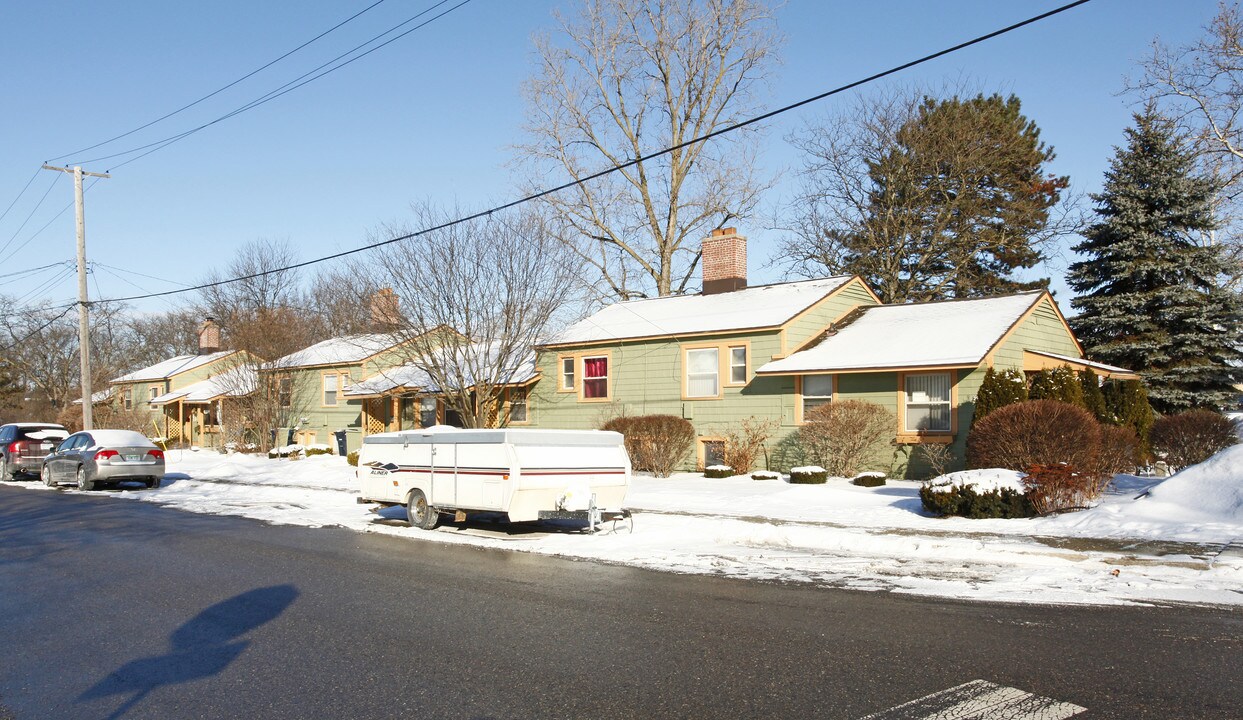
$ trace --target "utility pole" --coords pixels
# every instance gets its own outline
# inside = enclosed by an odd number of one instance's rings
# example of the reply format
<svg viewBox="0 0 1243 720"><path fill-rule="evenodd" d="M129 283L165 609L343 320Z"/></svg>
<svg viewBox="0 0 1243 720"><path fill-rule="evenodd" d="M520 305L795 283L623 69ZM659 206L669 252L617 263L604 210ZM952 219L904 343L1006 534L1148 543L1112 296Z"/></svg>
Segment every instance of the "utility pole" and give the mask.
<svg viewBox="0 0 1243 720"><path fill-rule="evenodd" d="M83 429L89 430L93 429L92 387L90 369L88 309L87 269L86 264L83 184L83 176L110 178L110 174L86 172L79 166L68 168L52 166L44 164L43 169L69 173L74 176L77 244L77 268L79 296L78 308L79 323L80 364L83 411Z"/></svg>

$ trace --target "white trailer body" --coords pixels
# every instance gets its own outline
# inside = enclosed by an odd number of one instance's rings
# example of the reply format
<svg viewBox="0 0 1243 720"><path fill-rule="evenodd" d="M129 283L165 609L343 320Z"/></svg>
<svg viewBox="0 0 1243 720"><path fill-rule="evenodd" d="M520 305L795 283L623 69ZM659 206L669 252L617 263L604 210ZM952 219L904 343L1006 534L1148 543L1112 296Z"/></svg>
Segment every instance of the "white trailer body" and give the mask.
<svg viewBox="0 0 1243 720"><path fill-rule="evenodd" d="M586 510L594 494L596 509L621 509L629 483L631 468L621 434L615 432L527 429L466 430L440 428L375 434L364 438L356 474L360 484L360 502L409 505L416 491L421 492L432 512L475 511L506 513L513 522L536 520L559 511Z"/></svg>

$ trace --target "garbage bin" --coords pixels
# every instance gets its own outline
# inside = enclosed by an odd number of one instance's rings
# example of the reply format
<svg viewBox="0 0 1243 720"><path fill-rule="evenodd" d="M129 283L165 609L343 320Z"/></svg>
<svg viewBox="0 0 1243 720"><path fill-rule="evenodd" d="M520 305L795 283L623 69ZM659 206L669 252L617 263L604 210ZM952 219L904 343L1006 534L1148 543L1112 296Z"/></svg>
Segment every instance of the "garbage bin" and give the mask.
<svg viewBox="0 0 1243 720"><path fill-rule="evenodd" d="M288 428L287 441L286 445L293 445L295 437L295 428L293 427Z"/></svg>
<svg viewBox="0 0 1243 720"><path fill-rule="evenodd" d="M336 442L337 454L341 456L346 456L348 453L347 447L346 430L343 429L333 432Z"/></svg>

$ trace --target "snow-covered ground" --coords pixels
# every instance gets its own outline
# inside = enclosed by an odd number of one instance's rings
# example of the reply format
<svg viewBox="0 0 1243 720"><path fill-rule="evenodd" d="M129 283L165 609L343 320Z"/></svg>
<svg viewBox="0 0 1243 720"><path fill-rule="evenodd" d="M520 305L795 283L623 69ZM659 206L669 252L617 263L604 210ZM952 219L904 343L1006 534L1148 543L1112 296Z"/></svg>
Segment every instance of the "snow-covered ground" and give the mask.
<svg viewBox="0 0 1243 720"><path fill-rule="evenodd" d="M917 482L891 481L885 486L865 489L836 478L823 485L790 485L781 480L707 479L693 473L666 479L636 476L625 504L635 510L634 530L588 536L563 526L510 526L480 522L447 525L430 532L405 527L400 507L376 513L357 503L353 469L337 456L316 456L295 460L170 450L165 487L100 493L109 497L155 502L194 512L238 515L281 524L342 527L430 541L465 544L618 563L662 570L979 600L1092 604L1174 602L1243 605L1243 446L1237 446L1167 480L1119 476L1098 508L1053 517L1015 520L974 520L930 517L921 507ZM47 491L40 482L10 484Z"/></svg>

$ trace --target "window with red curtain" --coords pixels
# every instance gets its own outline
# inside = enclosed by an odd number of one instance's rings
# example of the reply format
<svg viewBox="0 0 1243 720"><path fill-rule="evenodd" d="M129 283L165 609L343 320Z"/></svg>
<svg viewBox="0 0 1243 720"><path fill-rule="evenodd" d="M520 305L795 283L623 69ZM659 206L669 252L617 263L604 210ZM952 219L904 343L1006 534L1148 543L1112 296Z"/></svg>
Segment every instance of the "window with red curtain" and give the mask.
<svg viewBox="0 0 1243 720"><path fill-rule="evenodd" d="M583 398L608 398L608 357L603 357L583 358Z"/></svg>

